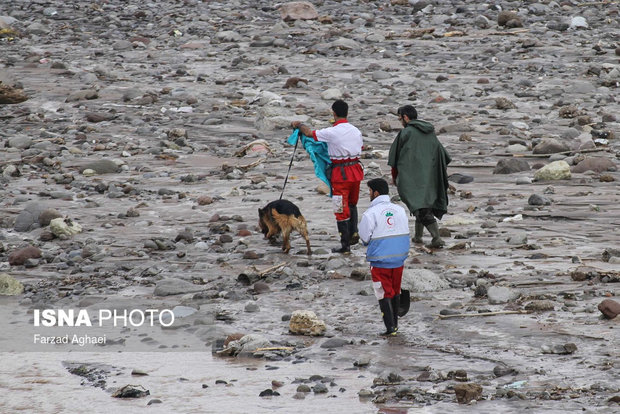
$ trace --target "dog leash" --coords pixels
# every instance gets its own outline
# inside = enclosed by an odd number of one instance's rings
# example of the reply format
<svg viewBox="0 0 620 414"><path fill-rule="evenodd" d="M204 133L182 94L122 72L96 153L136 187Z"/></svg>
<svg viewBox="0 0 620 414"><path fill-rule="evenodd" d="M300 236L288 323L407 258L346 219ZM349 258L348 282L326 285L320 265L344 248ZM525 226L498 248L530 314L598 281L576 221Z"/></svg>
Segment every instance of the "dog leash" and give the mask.
<svg viewBox="0 0 620 414"><path fill-rule="evenodd" d="M301 139L302 138L298 135L295 145L294 149L289 165L288 169L283 186L283 188L279 199L281 200L283 196L284 190L286 186L293 161L296 150L298 144ZM301 134L301 131L299 131L299 134Z"/></svg>

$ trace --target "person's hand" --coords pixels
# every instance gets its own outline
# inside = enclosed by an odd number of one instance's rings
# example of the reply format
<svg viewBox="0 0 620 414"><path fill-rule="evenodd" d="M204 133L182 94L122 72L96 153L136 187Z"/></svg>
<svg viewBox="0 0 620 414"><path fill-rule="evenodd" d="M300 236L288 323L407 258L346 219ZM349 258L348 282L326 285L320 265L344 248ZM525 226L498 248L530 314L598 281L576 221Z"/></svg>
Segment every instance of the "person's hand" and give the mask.
<svg viewBox="0 0 620 414"><path fill-rule="evenodd" d="M301 121L292 121L291 124L292 127L296 129L297 128L299 128L302 123Z"/></svg>

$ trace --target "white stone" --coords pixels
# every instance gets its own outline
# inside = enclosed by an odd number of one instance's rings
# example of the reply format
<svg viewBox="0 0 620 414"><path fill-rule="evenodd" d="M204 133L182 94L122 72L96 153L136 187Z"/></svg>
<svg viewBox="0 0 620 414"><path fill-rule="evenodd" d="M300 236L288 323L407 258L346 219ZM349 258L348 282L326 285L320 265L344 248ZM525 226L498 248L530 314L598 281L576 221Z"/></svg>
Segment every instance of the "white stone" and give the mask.
<svg viewBox="0 0 620 414"><path fill-rule="evenodd" d="M293 312L289 325L289 330L291 333L304 335L317 336L321 336L325 334L326 328L325 321L319 320L314 312L307 310L298 310Z"/></svg>
<svg viewBox="0 0 620 414"><path fill-rule="evenodd" d="M488 300L490 304L497 304L506 303L517 299L521 295L518 291L502 286L492 286L487 289Z"/></svg>
<svg viewBox="0 0 620 414"><path fill-rule="evenodd" d="M82 227L76 222L69 219L60 218L56 218L50 221L50 231L56 236L60 238L64 238L69 237L82 232Z"/></svg>
<svg viewBox="0 0 620 414"><path fill-rule="evenodd" d="M321 93L321 98L324 100L334 100L341 99L343 95L342 91L340 89L336 88L331 88L326 90Z"/></svg>
<svg viewBox="0 0 620 414"><path fill-rule="evenodd" d="M582 29L586 29L589 27L587 22L585 18L581 16L572 17L569 27L570 30Z"/></svg>
<svg viewBox="0 0 620 414"><path fill-rule="evenodd" d="M425 269L405 269L402 276L401 289L409 290L411 292L415 292L419 293L424 292L430 292L448 289L449 285L447 281L440 276L429 270Z"/></svg>
<svg viewBox="0 0 620 414"><path fill-rule="evenodd" d="M552 180L571 179L571 173L569 164L563 160L559 160L550 163L541 168L535 173L534 178L539 181L546 180Z"/></svg>

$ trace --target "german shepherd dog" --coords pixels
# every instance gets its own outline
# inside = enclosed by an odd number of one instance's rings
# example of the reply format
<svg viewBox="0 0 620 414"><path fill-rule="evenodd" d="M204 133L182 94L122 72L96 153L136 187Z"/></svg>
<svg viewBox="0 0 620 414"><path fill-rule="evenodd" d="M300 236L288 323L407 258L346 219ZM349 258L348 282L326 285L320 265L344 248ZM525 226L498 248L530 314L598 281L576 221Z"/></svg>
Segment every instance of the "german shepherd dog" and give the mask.
<svg viewBox="0 0 620 414"><path fill-rule="evenodd" d="M259 228L266 238L273 242L278 234L281 234L283 238L283 244L282 248L283 252L288 254L291 248L290 243L290 234L293 230L297 230L306 241L307 251L308 256L312 254L311 250L306 221L299 209L295 204L287 200L277 200L269 203L263 208L258 208L259 218Z"/></svg>

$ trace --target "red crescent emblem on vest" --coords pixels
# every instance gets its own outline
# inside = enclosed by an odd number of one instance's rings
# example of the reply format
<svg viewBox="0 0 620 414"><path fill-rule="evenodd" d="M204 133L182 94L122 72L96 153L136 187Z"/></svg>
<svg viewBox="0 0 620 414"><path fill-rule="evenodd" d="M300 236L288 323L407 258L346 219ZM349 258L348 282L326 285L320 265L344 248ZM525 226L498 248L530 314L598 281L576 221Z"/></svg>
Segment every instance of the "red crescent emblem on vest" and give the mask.
<svg viewBox="0 0 620 414"><path fill-rule="evenodd" d="M392 221L393 217L388 217L386 220L387 224L391 226L393 225Z"/></svg>

